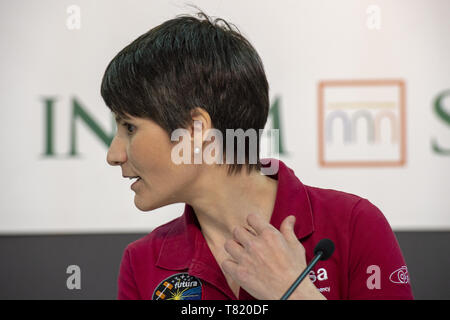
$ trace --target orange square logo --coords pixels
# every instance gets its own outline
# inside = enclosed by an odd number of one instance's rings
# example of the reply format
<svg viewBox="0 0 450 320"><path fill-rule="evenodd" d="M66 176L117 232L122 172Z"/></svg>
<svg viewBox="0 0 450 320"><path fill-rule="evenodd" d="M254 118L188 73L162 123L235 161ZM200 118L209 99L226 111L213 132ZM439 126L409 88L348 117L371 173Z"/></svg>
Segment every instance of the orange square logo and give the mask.
<svg viewBox="0 0 450 320"><path fill-rule="evenodd" d="M403 166L406 162L406 133L405 84L403 80L337 80L333 81L321 81L318 86L318 123L319 165L325 167L380 167Z"/></svg>

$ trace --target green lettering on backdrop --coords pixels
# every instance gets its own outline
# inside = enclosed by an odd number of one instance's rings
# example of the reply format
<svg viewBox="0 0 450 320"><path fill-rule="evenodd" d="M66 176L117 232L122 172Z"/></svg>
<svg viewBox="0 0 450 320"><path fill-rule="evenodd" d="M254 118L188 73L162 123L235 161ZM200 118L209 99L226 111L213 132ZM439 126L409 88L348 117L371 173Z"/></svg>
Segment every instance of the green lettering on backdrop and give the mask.
<svg viewBox="0 0 450 320"><path fill-rule="evenodd" d="M53 107L54 99L50 98L46 98L45 100L44 98L45 106L45 122L46 120L45 126L46 130L45 132L46 136L45 145L45 149L44 156L53 156L54 154L53 141L54 143L53 136Z"/></svg>
<svg viewBox="0 0 450 320"><path fill-rule="evenodd" d="M450 95L450 90L446 90L439 95L438 96L435 100L433 107L436 114L443 122L450 126L450 113L444 109L443 104L442 106L442 101L445 96ZM434 137L432 140L432 148L435 153L443 155L450 155L450 149L445 149L438 145L437 141Z"/></svg>
<svg viewBox="0 0 450 320"><path fill-rule="evenodd" d="M279 154L285 154L283 142L281 125L280 116L280 98L277 96L271 106L269 112L269 117L271 117L272 121L272 129L278 129L279 131L279 141L275 141L275 143L279 145L278 146Z"/></svg>
<svg viewBox="0 0 450 320"><path fill-rule="evenodd" d="M108 147L111 143L115 134L109 134L105 133L89 114L78 102L74 97L72 100L72 114L71 121L70 144L70 155L77 155L76 130L76 125L77 119L83 120L83 121L100 140Z"/></svg>

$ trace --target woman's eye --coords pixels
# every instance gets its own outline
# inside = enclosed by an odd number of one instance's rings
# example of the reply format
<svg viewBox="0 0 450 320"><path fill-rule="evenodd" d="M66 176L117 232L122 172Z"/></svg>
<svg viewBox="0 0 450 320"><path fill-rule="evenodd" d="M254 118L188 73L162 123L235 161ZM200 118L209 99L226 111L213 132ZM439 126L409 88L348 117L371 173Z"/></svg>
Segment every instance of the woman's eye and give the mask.
<svg viewBox="0 0 450 320"><path fill-rule="evenodd" d="M130 134L134 133L135 129L135 126L131 124L127 123L125 123L123 124L126 129L128 134Z"/></svg>

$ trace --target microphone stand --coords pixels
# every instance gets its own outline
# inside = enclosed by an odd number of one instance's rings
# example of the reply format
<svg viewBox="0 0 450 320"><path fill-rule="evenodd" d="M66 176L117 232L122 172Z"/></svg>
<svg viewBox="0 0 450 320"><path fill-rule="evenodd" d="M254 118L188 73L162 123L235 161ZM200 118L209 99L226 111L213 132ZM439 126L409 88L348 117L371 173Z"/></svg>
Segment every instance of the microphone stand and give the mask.
<svg viewBox="0 0 450 320"><path fill-rule="evenodd" d="M302 281L309 273L314 266L322 256L323 255L323 251L318 251L317 253L310 263L286 292L281 298L280 300L287 300L290 296L295 290Z"/></svg>

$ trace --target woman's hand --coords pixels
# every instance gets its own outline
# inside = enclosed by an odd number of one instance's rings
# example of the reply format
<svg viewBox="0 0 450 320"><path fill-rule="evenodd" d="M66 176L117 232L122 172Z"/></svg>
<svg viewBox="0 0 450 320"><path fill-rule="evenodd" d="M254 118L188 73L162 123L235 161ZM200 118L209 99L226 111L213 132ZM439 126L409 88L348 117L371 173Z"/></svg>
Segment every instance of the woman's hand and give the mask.
<svg viewBox="0 0 450 320"><path fill-rule="evenodd" d="M233 232L233 239L229 239L225 244L225 249L233 259L225 259L222 264L222 269L244 288L247 292L257 299L270 300L278 300L288 289L307 266L304 248L294 233L295 216L289 216L282 223L279 231L256 214L249 214L247 218L248 223L257 233L252 233L243 227L236 227ZM290 299L325 299L307 276L292 294Z"/></svg>

